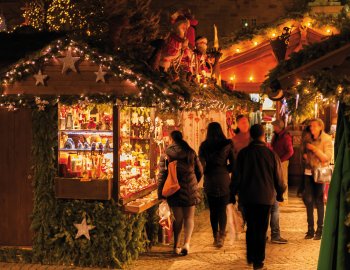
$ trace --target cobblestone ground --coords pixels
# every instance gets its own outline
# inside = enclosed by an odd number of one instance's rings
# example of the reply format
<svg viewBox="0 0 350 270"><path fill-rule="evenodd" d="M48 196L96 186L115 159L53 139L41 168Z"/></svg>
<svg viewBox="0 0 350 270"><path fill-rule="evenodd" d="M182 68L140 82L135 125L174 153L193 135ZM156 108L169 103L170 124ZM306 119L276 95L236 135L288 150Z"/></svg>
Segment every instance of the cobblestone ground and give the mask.
<svg viewBox="0 0 350 270"><path fill-rule="evenodd" d="M239 239L231 244L227 243L222 249L217 249L212 246L212 236L209 221L209 214L207 210L196 216L195 226L191 246L191 253L185 257L173 256L171 246L157 246L153 248L151 252L144 254L136 261L132 265L128 266L128 269L138 270L189 269L193 270L198 269L235 269L239 270L250 269L245 262L245 234L240 234ZM306 221L306 212L303 204L301 200L291 194L288 205L280 207L280 218L281 236L290 240L287 245L272 244L268 242L266 250L266 259L265 264L268 270L316 270L319 250L320 245L320 241L308 240L304 240L304 236L307 228ZM11 269L15 270L30 269L66 270L71 269L80 270L92 268L85 268L54 266L12 264L0 263L0 269Z"/></svg>

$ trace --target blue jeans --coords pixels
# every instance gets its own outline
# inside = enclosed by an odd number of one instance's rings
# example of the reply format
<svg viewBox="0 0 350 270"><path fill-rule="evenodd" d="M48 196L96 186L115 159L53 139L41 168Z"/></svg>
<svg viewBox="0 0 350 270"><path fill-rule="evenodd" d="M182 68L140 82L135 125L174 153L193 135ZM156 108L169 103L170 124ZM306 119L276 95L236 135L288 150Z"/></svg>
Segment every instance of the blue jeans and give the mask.
<svg viewBox="0 0 350 270"><path fill-rule="evenodd" d="M271 234L271 239L279 239L280 237L279 217L279 205L277 199L274 204L271 208L271 216L270 220Z"/></svg>

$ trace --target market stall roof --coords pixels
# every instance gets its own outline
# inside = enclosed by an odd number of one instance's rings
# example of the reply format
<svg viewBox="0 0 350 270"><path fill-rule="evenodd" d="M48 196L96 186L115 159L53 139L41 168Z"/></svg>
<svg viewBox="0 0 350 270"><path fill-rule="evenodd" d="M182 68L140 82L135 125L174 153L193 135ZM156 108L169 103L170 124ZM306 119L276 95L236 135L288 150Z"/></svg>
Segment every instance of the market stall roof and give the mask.
<svg viewBox="0 0 350 270"><path fill-rule="evenodd" d="M117 97L143 106L152 106L159 105L164 108L181 109L232 108L232 106L248 106L253 105L248 96L241 93L230 91L213 84L203 85L180 81L174 82L154 72L143 63L137 63L119 56L114 56L103 54L99 54L98 50L94 49L82 42L77 42L65 37L58 40L51 36L41 43L37 42L32 46L25 46L17 52L11 52L8 57L1 60L4 68L0 72L1 79L0 92L4 95L79 95L101 95L111 96L111 100ZM12 34L7 34L7 39L1 41L2 46L9 46L8 40L16 41ZM43 81L38 81L37 76L42 76ZM103 75L97 75L100 67ZM30 41L29 34L25 38ZM66 64L72 65L65 69Z"/></svg>
<svg viewBox="0 0 350 270"><path fill-rule="evenodd" d="M270 72L268 77L263 84L263 89L266 90L270 89L275 90L281 89L286 90L294 85L295 86L301 80L321 72L332 70L332 74L337 77L347 75L349 70L350 43L350 28L344 28L342 33L333 36L322 42L305 47L304 49L291 55L290 59L282 62L272 70Z"/></svg>
<svg viewBox="0 0 350 270"><path fill-rule="evenodd" d="M315 20L307 16L302 17L294 19L285 19L281 21L274 26L267 27L259 30L255 35L248 35L245 39L236 41L230 44L227 48L223 49L223 55L220 68L222 78L231 84L234 88L246 92L260 92L261 86L270 70L276 67L279 62L271 45L271 41L277 38L283 32L283 28L287 27L291 29L291 33L285 56L287 60L294 52L298 52L305 46L311 44L320 42L328 38L331 34L339 32L335 27L317 27Z"/></svg>
<svg viewBox="0 0 350 270"><path fill-rule="evenodd" d="M299 67L286 74L279 76L278 80L282 88L282 89L286 89L296 84L298 80L308 75L312 75L315 71L324 70L331 70L335 75L340 76L347 74L350 74L350 43L340 48L330 52L323 56Z"/></svg>

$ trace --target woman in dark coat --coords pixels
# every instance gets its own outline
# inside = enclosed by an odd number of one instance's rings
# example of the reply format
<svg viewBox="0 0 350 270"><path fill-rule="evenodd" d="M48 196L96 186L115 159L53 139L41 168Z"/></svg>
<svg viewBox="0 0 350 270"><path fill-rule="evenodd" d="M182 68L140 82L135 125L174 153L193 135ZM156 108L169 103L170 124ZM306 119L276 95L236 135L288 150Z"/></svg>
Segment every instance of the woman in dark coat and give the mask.
<svg viewBox="0 0 350 270"><path fill-rule="evenodd" d="M188 255L190 241L194 226L194 221L195 205L199 203L201 200L198 184L203 174L203 170L200 162L195 152L183 138L181 131L174 131L170 134L171 142L170 140L171 145L166 149L166 155L161 157L159 166L158 187L158 199L165 199L162 195L163 186L167 177L167 169L166 167L168 162L177 161L177 177L179 182L180 188L176 193L166 198L169 205L172 209L175 219L173 224L174 236L174 252L178 254L182 253L184 255ZM179 239L182 228L184 224L184 245L182 249L179 247L180 243Z"/></svg>
<svg viewBox="0 0 350 270"><path fill-rule="evenodd" d="M220 248L223 246L225 240L227 219L226 212L226 207L230 199L230 188L231 178L229 173L233 171L234 157L234 153L232 140L226 139L226 138L219 123L213 122L208 125L207 138L201 145L199 150L199 154L204 170L204 189L207 195L210 212L210 220L212 228L214 240L214 245Z"/></svg>

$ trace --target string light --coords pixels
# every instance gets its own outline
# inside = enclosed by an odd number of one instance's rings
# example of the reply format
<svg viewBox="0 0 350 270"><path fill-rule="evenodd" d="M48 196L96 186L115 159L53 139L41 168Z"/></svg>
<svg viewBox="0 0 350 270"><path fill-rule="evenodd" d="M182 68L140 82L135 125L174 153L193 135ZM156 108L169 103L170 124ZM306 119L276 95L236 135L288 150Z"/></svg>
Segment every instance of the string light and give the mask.
<svg viewBox="0 0 350 270"><path fill-rule="evenodd" d="M225 103L216 103L216 98L210 97L204 97L203 93L198 93L198 98L193 103L186 100L180 95L173 93L174 97L171 100L167 98L167 94L163 93L159 86L146 79L140 74L136 74L131 70L120 65L116 65L116 61L121 61L110 56L102 56L95 51L90 49L84 44L76 42L72 40L65 39L63 40L57 40L41 51L42 55L35 59L26 62L15 64L10 71L5 74L5 77L1 78L1 84L6 85L10 82L20 81L32 73L36 72L41 66L42 61L46 59L50 59L66 51L67 47L71 46L76 55L83 59L87 56L99 65L104 65L110 67L112 76L118 76L122 79L134 83L143 93L139 96L128 96L118 97L114 95L99 96L92 95L88 97L92 102L114 102L116 98L120 98L126 105L131 104L136 104L140 106L145 106L154 105L155 100L159 104L163 103L163 109L167 111L175 109L184 109L188 106L192 109L196 107L204 110L208 108L218 108L224 104L224 106L233 106L232 102L242 102L242 100L237 98L225 99ZM34 108L38 106L35 101L32 95L25 95L15 98L12 95L6 96L3 93L0 99L1 104L9 101L14 102L14 106L18 108L18 104L22 104L21 107L25 106ZM77 96L61 97L56 95L52 96L45 96L45 102L47 101L51 104L56 104L60 101L64 103L66 99L69 103L78 102L87 98L85 94ZM210 89L208 84L202 84L203 88L215 95L215 88L210 87ZM46 102L44 107L40 107L40 110L44 110L46 106ZM249 107L249 103L243 102Z"/></svg>

